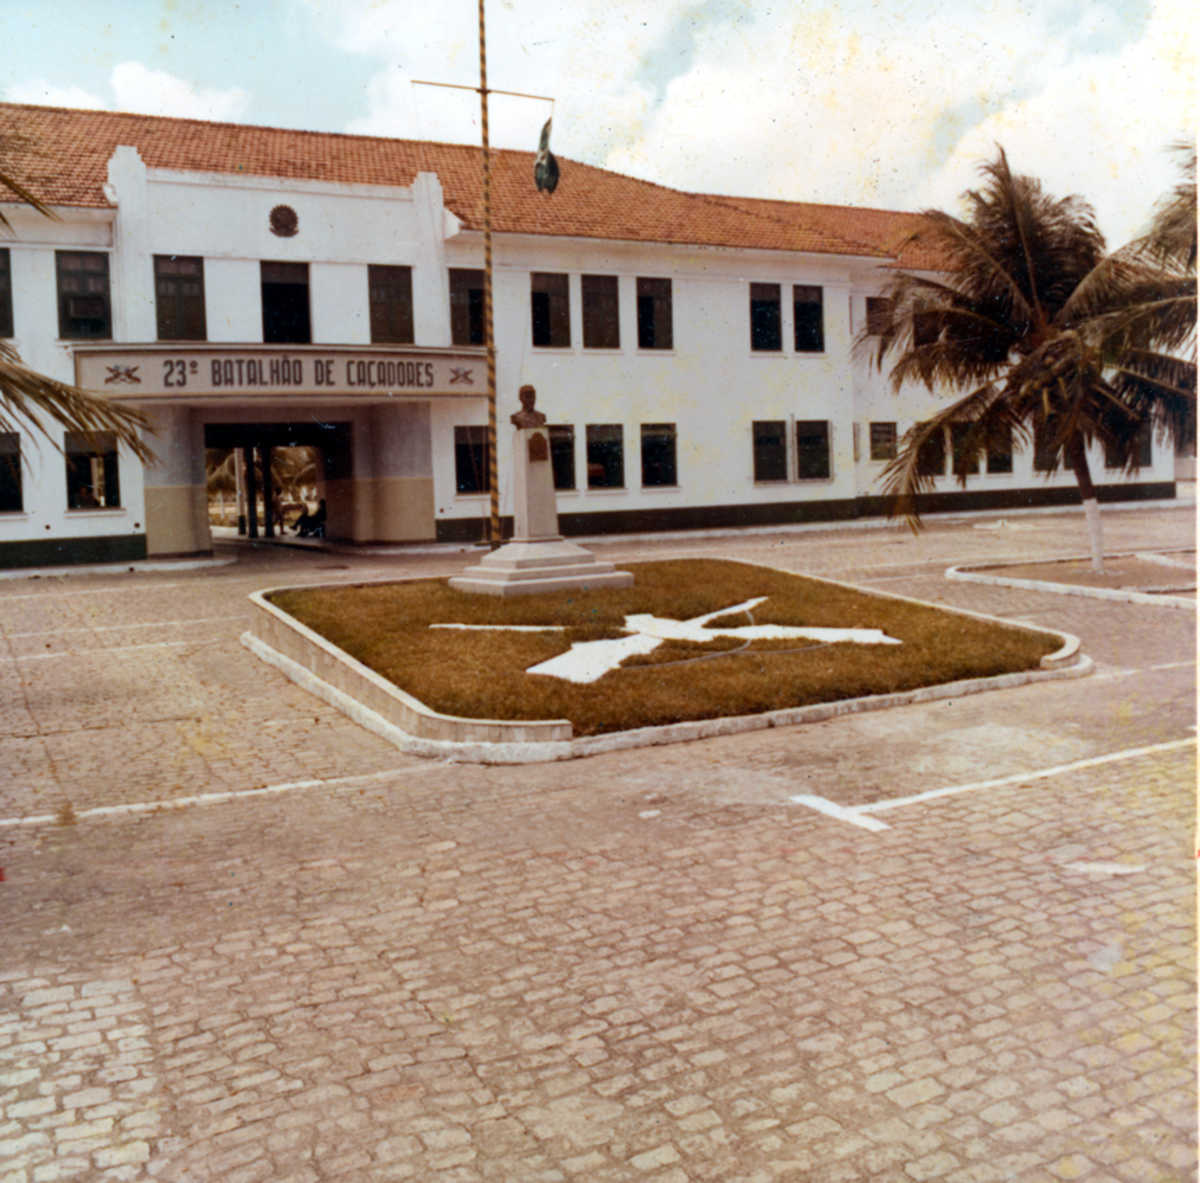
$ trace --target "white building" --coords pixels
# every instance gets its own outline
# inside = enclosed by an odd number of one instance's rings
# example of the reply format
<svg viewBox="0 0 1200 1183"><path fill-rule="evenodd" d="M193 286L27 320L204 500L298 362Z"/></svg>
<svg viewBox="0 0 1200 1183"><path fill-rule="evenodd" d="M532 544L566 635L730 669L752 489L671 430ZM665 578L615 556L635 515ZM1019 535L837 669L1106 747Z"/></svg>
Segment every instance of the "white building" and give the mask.
<svg viewBox="0 0 1200 1183"><path fill-rule="evenodd" d="M0 328L34 369L141 406L154 425L155 464L51 428L66 458L21 424L0 433L0 565L42 564L209 551L204 448L313 444L322 447L329 536L358 543L477 538L487 528L486 379L482 335L482 185L478 148L0 103L2 166L56 208L57 222L13 202L3 208L14 229L0 248ZM851 346L892 266L929 266L916 248L897 249L917 220L910 214L682 193L566 160L554 195L534 190L531 153L498 151L492 166L501 512L511 513L507 421L520 385L532 382L551 425L561 526L566 534L847 518L881 511L878 478L899 437L935 405L924 389L892 393L885 376L852 359ZM949 441L929 509L1077 502L1072 475L1036 472L1033 454L998 455L960 486ZM1131 479L1090 456L1103 498L1172 497L1173 454L1147 442L1146 464Z"/></svg>

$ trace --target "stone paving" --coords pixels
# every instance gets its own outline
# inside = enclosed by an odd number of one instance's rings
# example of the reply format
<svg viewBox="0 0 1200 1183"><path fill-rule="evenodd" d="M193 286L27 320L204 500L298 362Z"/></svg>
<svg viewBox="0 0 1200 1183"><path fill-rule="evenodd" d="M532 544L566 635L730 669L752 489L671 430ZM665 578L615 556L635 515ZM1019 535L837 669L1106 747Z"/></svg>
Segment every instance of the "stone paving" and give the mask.
<svg viewBox="0 0 1200 1183"><path fill-rule="evenodd" d="M1184 1180L1196 1178L1194 797L1195 622L1189 612L946 582L945 566L1009 554L1077 554L1081 522L1066 513L1022 519L1029 528L1002 538L971 520L933 524L924 535L865 530L606 542L604 558L719 552L1075 631L1099 667L1092 677L812 725L521 769L457 765L406 757L285 681L239 646L248 591L273 584L455 571L464 555L349 556L242 550L237 565L208 571L13 581L0 586L0 819L59 818L0 826L0 1180L502 1180L793 1181ZM1011 783L904 805L885 814L889 829L872 833L793 804L800 792L857 805L1009 776ZM1192 543L1191 510L1148 508L1105 515L1110 547ZM169 809L183 797L224 792L233 799Z"/></svg>

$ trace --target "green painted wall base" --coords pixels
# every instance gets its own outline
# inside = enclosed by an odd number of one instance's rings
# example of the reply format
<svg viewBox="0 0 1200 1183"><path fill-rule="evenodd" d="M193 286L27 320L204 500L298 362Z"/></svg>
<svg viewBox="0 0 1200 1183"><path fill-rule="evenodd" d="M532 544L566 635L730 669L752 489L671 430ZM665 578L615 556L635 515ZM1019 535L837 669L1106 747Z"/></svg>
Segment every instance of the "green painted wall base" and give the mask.
<svg viewBox="0 0 1200 1183"><path fill-rule="evenodd" d="M99 563L130 562L147 558L146 536L142 534L129 535L20 540L0 543L0 568L33 567L44 567Z"/></svg>
<svg viewBox="0 0 1200 1183"><path fill-rule="evenodd" d="M710 506L567 513L559 513L559 529L564 536L744 527L844 521L886 515L889 502L883 496L858 498ZM1081 505L1078 489L1072 486L1038 486L1007 490L957 490L921 495L918 508L922 514ZM1097 486L1098 499L1101 503L1173 499L1176 494L1174 481ZM462 542L482 540L486 533L487 521L477 518L463 519L442 519L437 522L437 540ZM508 538L512 532L512 518L502 518L502 534Z"/></svg>

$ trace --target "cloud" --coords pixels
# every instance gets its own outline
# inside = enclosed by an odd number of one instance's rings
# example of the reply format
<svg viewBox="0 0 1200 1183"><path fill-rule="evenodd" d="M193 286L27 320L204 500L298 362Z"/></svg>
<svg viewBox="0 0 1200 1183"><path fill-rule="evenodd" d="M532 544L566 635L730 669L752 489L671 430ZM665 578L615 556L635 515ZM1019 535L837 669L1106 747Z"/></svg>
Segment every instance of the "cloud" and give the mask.
<svg viewBox="0 0 1200 1183"><path fill-rule="evenodd" d="M234 121L244 116L250 106L250 95L240 87L221 89L205 89L165 71L151 69L137 62L129 61L115 65L110 80L117 109L172 116L225 121Z"/></svg>
<svg viewBox="0 0 1200 1183"><path fill-rule="evenodd" d="M112 98L102 97L76 86L61 87L38 81L10 85L4 91L8 101L72 108L106 109L221 121L236 121L246 115L250 105L250 94L239 87L220 89L205 89L165 71L151 69L137 62L129 61L114 66L109 78Z"/></svg>
<svg viewBox="0 0 1200 1183"><path fill-rule="evenodd" d="M600 164L611 149L640 135L655 100L656 80L637 76L644 51L668 40L682 13L696 6L684 0L645 5L628 0L578 0L567 7L515 0L490 4L487 16L488 88L547 96L554 100L555 152ZM327 38L339 48L378 62L367 84L368 113L345 127L352 132L477 143L480 139L478 94L413 85L414 78L477 87L479 79L479 38L474 7L414 6L410 0L357 0L332 9L313 3L314 13ZM490 106L490 138L495 145L535 149L538 131L551 109L551 103L494 96Z"/></svg>
<svg viewBox="0 0 1200 1183"><path fill-rule="evenodd" d="M1179 180L1179 161L1169 146L1182 139L1194 139L1197 119L1195 62L1191 52L1194 20L1190 7L1171 1L1157 6L1141 37L1118 51L1078 58L1053 73L1035 93L995 110L964 133L940 167L917 188L923 204L949 207L963 190L977 182L977 162L995 155L995 144L1003 144L1014 170L1038 177L1049 192L1059 197L1078 193L1095 207L1098 220L1113 247L1144 231L1156 200Z"/></svg>
<svg viewBox="0 0 1200 1183"><path fill-rule="evenodd" d="M1156 196L1174 182L1178 166L1162 149L1195 127L1195 87L1189 14L1179 0L1160 0L1152 12L1139 15L1099 2L1085 6L1074 25L1052 4L1023 13L975 4L922 17L911 10L856 9L852 0L836 9L809 5L732 29L713 22L691 44L689 68L672 79L639 133L608 151L606 166L681 187L707 191L902 208L954 205L960 192L976 182L978 162L994 156L997 141L1008 147L1015 167L1041 177L1051 193L1078 193L1095 203L1101 224L1114 243L1138 232Z"/></svg>
<svg viewBox="0 0 1200 1183"><path fill-rule="evenodd" d="M40 80L8 85L4 92L6 101L46 106L71 108L102 109L108 105L102 98L76 86L59 86Z"/></svg>

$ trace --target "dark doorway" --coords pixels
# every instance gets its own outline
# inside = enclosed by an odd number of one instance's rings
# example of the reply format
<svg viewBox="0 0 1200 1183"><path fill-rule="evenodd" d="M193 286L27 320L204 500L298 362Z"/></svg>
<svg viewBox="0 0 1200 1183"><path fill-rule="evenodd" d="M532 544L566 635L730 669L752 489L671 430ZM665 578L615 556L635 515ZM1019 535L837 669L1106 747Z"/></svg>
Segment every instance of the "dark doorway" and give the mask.
<svg viewBox="0 0 1200 1183"><path fill-rule="evenodd" d="M246 479L239 531L252 539L261 536L272 537L301 512L315 511L328 481L343 480L351 476L350 423L303 422L244 423L211 423L205 425L205 439L210 477L216 479L227 457L231 475L235 464L241 464ZM281 479L276 452L303 453L312 460L313 482L317 487L314 504L306 491L301 495L305 505L288 498L288 482ZM303 485L308 478L301 474L297 483ZM278 513L267 513L267 506L273 506Z"/></svg>
<svg viewBox="0 0 1200 1183"><path fill-rule="evenodd" d="M263 339L264 343L311 343L308 264L262 261L261 276Z"/></svg>

